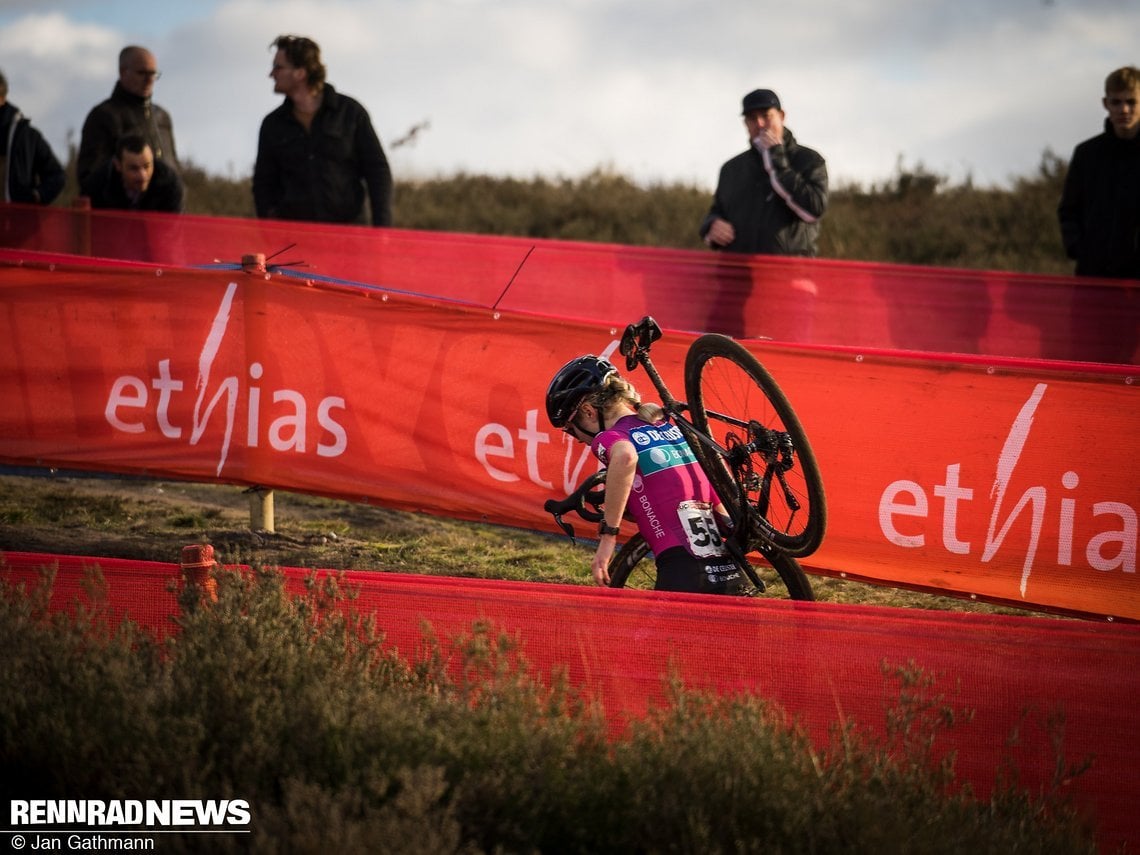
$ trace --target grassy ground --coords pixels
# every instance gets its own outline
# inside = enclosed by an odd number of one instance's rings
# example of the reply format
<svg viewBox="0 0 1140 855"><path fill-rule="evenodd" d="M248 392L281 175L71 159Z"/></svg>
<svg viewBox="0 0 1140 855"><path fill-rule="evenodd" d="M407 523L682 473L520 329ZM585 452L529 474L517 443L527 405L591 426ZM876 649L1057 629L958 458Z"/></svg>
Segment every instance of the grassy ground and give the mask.
<svg viewBox="0 0 1140 855"><path fill-rule="evenodd" d="M177 563L183 546L210 542L222 563L260 566L368 570L587 585L592 543L572 543L567 537L387 510L372 506L280 492L275 492L275 534L251 532L249 496L239 487L141 479L0 475L0 551L28 551ZM837 578L813 576L817 599L826 602L1015 614L1029 612L959 599L875 586Z"/></svg>

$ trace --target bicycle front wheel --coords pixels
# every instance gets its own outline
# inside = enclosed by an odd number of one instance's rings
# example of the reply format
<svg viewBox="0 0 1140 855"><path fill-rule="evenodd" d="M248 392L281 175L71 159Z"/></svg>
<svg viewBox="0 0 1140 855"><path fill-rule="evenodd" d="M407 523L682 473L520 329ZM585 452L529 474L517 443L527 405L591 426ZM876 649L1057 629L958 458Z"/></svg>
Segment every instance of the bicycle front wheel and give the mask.
<svg viewBox="0 0 1140 855"><path fill-rule="evenodd" d="M755 549L766 543L797 557L815 552L822 540L827 520L822 478L808 439L792 407L772 376L751 353L733 339L715 333L699 337L689 349L685 363L685 386L694 428L714 441L712 446L693 436L689 442L734 521L750 524L750 546Z"/></svg>
<svg viewBox="0 0 1140 855"><path fill-rule="evenodd" d="M760 555L762 560L757 566L745 561L744 572L757 590L763 590L765 596L779 597L784 595L795 600L815 600L814 593L809 579L796 560L786 553L778 551ZM608 569L611 581L608 587L619 588L632 588L652 590L656 583L656 569L653 555L643 536L637 533L627 541L611 559Z"/></svg>

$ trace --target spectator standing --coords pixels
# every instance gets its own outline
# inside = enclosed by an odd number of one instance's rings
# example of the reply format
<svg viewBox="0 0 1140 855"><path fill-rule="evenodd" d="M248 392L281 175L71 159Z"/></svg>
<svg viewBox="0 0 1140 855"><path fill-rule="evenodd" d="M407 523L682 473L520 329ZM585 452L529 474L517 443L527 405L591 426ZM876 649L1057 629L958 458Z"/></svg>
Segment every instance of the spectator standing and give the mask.
<svg viewBox="0 0 1140 855"><path fill-rule="evenodd" d="M828 204L828 179L825 159L815 151L799 144L784 124L785 114L775 91L757 88L743 97L742 116L750 147L722 165L712 204L699 229L708 246L726 252L717 265L703 329L735 336L760 334L782 340L810 341L817 287L806 271L772 270L741 262L740 254L762 254L793 256L816 256L819 222ZM761 316L749 315L748 304L754 291L760 292L770 310Z"/></svg>
<svg viewBox="0 0 1140 855"><path fill-rule="evenodd" d="M261 124L253 182L253 192L257 217L337 223L364 223L363 206L366 187L374 226L391 226L392 178L388 162L365 107L328 84L318 45L309 38L283 35L271 44L276 50L270 76L274 82L274 92L285 96L281 105L266 116Z"/></svg>
<svg viewBox="0 0 1140 855"><path fill-rule="evenodd" d="M1140 69L1128 65L1111 72L1106 79L1102 104L1108 113L1102 133L1077 145L1070 161L1058 210L1061 235L1067 255L1076 261L1075 273L1080 276L1140 280ZM1078 358L1130 363L1140 334L1136 320L1140 307L1140 288L1094 288L1075 288L1071 313L1073 354Z"/></svg>
<svg viewBox="0 0 1140 855"><path fill-rule="evenodd" d="M700 234L711 247L732 252L808 256L816 255L820 219L826 210L828 199L828 179L825 159L812 149L799 145L791 131L784 126L784 112L777 94L769 89L757 89L743 97L742 114L751 147L723 164L711 207L700 228Z"/></svg>
<svg viewBox="0 0 1140 855"><path fill-rule="evenodd" d="M104 166L114 156L117 142L123 137L134 134L141 135L149 145L156 161L163 162L177 172L180 168L176 153L172 121L169 113L151 100L155 84L161 75L153 54L144 47L127 46L119 54L119 78L110 97L93 108L84 121L77 160L77 173L81 184L95 170Z"/></svg>
<svg viewBox="0 0 1140 855"><path fill-rule="evenodd" d="M49 205L59 195L65 184L65 173L59 161L42 135L15 105L8 103L8 81L0 71L0 174L3 180L0 195L0 201Z"/></svg>
<svg viewBox="0 0 1140 855"><path fill-rule="evenodd" d="M90 198L94 209L116 209L146 211L183 212L183 187L179 175L163 161L157 159L149 143L141 134L129 134L118 142L114 155L107 163L90 173L81 185L81 192Z"/></svg>

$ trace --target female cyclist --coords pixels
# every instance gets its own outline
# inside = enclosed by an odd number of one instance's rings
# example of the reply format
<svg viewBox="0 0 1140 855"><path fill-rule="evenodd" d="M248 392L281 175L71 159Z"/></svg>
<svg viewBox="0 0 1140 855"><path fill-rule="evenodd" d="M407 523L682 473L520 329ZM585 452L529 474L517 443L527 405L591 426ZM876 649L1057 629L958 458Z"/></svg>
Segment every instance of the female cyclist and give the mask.
<svg viewBox="0 0 1140 855"><path fill-rule="evenodd" d="M587 354L570 361L557 372L547 389L546 406L550 423L589 447L606 468L604 517L599 526L599 544L592 563L593 581L602 586L609 584L608 566L616 548L619 525L627 510L654 554L657 570L656 590L710 593L741 593L746 580L727 552L717 524L727 524L722 505L679 429L665 418L659 405L642 403L635 389L608 360Z"/></svg>

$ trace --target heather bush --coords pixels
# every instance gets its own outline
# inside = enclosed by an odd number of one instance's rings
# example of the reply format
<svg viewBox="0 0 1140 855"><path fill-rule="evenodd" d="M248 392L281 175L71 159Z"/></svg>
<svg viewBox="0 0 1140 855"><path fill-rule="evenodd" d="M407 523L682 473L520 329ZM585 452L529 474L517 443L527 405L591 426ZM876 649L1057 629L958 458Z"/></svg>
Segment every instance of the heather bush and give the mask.
<svg viewBox="0 0 1140 855"><path fill-rule="evenodd" d="M372 616L361 616L335 578L290 595L279 572L224 573L213 603L185 594L168 639L158 643L128 623L111 622L99 595L101 579L92 577L87 607L56 614L47 609L51 574L29 592L6 585L0 600L0 679L9 690L0 695L0 779L6 798L240 798L250 802L251 835L164 837L163 851L352 852L1003 852L1094 853L1092 836L1051 792L1032 796L1008 785L983 802L955 780L952 757L941 754L938 738L950 727L969 727L969 719L913 664L885 669L885 678L899 688L883 737L869 736L850 722L836 724L831 743L819 747L775 705L755 696L721 697L688 691L673 680L664 703L614 734L600 709L583 701L561 675L533 675L515 640L480 622L460 639L428 638L410 662L390 653Z"/></svg>
<svg viewBox="0 0 1140 855"><path fill-rule="evenodd" d="M829 210L822 221L819 251L822 258L1069 275L1073 266L1063 253L1056 214L1067 163L1047 149L1033 175L1011 177L1008 188L976 188L970 179L956 185L920 165L906 166L900 161L893 177L873 185L833 185ZM393 211L395 225L401 228L599 242L684 249L705 249L696 231L712 200L710 191L680 183L641 186L611 171L599 169L579 179L535 177L528 180L465 173L422 180L395 180ZM249 175L214 176L191 161L184 164L188 213L240 217L254 216ZM68 183L57 204L70 205L77 194L72 144Z"/></svg>
<svg viewBox="0 0 1140 855"><path fill-rule="evenodd" d="M848 185L832 187L830 207L822 222L819 252L823 258L1055 274L1071 274L1073 265L1064 256L1055 214L1067 165L1047 150L1035 175L1012 179L1009 189L977 188L968 180L958 186L919 165L907 168L900 161L892 178L873 186ZM467 174L413 181L395 180L393 211L395 225L402 228L705 250L697 229L711 202L711 193L695 186L675 183L641 186L611 171L597 170L579 179L534 177L528 180ZM189 212L250 217L252 205L249 179L213 177L191 163L186 170Z"/></svg>

